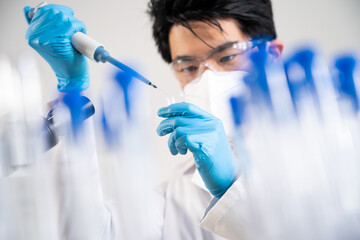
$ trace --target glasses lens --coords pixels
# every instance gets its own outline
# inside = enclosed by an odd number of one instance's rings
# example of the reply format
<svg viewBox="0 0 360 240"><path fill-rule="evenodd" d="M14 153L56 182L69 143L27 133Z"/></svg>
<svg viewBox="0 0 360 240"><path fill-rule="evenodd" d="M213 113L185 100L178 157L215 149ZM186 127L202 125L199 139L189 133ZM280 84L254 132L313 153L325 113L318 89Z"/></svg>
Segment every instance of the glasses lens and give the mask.
<svg viewBox="0 0 360 240"><path fill-rule="evenodd" d="M244 70L244 69L248 62L249 54L249 49L239 48L235 46L233 47L227 48L213 55L212 58L216 63L217 64L216 68L219 72L220 71Z"/></svg>
<svg viewBox="0 0 360 240"><path fill-rule="evenodd" d="M172 65L177 78L181 81L185 83L191 82L192 81L198 77L200 70L199 71L200 65L200 61L196 60L180 60L182 61L174 62Z"/></svg>

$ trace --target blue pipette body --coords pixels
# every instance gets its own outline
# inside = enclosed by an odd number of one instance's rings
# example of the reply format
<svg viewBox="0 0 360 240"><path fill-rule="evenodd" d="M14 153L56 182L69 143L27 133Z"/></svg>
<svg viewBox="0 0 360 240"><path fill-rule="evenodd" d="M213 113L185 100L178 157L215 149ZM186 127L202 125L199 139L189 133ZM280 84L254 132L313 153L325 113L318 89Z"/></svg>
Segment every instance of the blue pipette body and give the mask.
<svg viewBox="0 0 360 240"><path fill-rule="evenodd" d="M140 74L135 71L129 67L112 57L110 55L102 46L100 46L95 50L94 55L94 60L98 62L108 62L125 72L129 75L143 82L148 85L153 86L151 87L157 88L157 86L152 83L147 79Z"/></svg>

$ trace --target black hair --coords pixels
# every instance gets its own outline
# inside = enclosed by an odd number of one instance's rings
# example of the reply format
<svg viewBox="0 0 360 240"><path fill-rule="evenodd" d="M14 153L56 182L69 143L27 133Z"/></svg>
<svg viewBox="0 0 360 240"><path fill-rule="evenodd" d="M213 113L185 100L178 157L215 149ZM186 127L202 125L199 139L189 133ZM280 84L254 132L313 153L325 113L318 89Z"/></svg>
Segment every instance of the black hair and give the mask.
<svg viewBox="0 0 360 240"><path fill-rule="evenodd" d="M218 20L230 18L236 20L241 31L250 38L255 38L266 37L272 39L276 39L276 32L273 17L271 2L270 0L150 0L147 11L153 22L152 30L155 42L162 57L167 63L171 63L171 57L169 43L169 34L170 30L173 25L181 25L187 28L196 35L189 23L191 21L201 21L217 27L222 31L221 27Z"/></svg>

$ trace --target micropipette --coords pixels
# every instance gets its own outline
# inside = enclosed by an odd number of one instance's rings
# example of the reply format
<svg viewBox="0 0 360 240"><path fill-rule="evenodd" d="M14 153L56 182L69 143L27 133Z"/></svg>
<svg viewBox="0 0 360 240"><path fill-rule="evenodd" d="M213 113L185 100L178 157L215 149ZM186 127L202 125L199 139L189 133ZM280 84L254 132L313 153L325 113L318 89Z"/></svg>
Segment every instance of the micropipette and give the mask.
<svg viewBox="0 0 360 240"><path fill-rule="evenodd" d="M124 64L114 58L110 56L109 52L105 50L104 46L96 41L85 34L81 32L75 32L71 38L71 42L74 48L81 53L89 58L98 62L104 62L102 63L108 62L113 65L137 79L152 87L156 88L158 87L140 74ZM38 9L48 4L46 2L42 2L36 7L31 9L28 13L28 19L32 19Z"/></svg>

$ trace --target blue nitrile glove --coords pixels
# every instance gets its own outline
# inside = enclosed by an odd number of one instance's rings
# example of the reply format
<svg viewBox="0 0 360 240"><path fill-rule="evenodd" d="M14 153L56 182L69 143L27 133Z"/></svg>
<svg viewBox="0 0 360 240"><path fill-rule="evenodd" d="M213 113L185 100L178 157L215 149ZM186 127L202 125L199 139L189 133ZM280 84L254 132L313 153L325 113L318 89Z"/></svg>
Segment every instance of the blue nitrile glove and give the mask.
<svg viewBox="0 0 360 240"><path fill-rule="evenodd" d="M196 166L207 188L215 197L220 198L230 187L236 179L238 170L238 163L233 153L225 133L222 122L217 118L194 105L182 102L170 105L170 106L159 109L158 116L166 119L161 122L157 129L158 135L163 136L171 133L168 143L169 149L174 156L179 153L185 155L189 149L193 154Z"/></svg>
<svg viewBox="0 0 360 240"><path fill-rule="evenodd" d="M76 32L80 31L86 33L86 29L84 23L76 19L73 15L73 10L65 6L51 4L42 7L35 13L34 17L30 20L27 15L31 8L27 7L24 8L24 12L26 19L29 23L29 27L26 33L26 38L30 46L36 50L50 65L58 78L58 85L57 87L60 92L77 92L87 89L89 85L89 76L87 58L72 47L70 37Z"/></svg>

